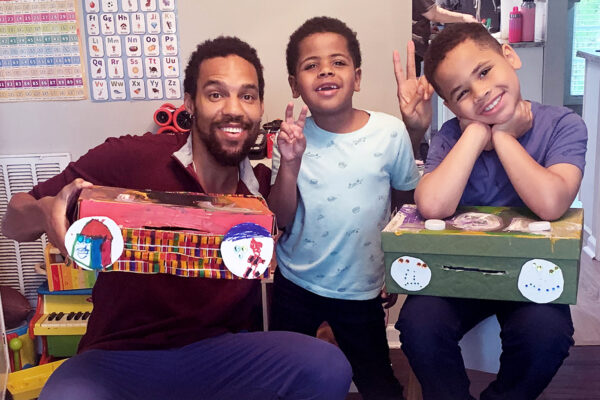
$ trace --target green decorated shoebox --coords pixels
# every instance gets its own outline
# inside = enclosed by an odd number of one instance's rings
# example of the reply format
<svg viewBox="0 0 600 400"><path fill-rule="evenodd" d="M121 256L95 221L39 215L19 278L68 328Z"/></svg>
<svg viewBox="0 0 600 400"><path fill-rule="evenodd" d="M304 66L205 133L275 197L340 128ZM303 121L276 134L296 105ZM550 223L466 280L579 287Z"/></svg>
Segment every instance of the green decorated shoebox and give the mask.
<svg viewBox="0 0 600 400"><path fill-rule="evenodd" d="M382 247L385 254L387 292L469 298L575 304L577 298L583 217L583 209L570 209L558 220L550 222L542 221L526 208L495 207L462 207L451 217L444 220L424 220L418 212L415 205L404 205L395 215L382 232Z"/></svg>

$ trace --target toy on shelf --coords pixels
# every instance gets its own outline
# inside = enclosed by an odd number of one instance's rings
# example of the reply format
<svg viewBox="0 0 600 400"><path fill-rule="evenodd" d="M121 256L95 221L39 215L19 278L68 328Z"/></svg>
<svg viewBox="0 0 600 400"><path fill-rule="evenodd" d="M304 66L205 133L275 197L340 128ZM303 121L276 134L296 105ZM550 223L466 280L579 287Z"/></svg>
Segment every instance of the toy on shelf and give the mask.
<svg viewBox="0 0 600 400"><path fill-rule="evenodd" d="M186 132L190 130L192 122L191 116L185 109L184 105L177 107L170 103L165 103L156 110L153 117L154 121L159 127L157 133L169 133Z"/></svg>
<svg viewBox="0 0 600 400"><path fill-rule="evenodd" d="M66 265L64 257L60 253L58 249L51 244L48 244L45 249L45 267L48 283L49 291L73 290L80 289L88 289L93 287L97 278L97 274L93 271L82 269L73 263Z"/></svg>
<svg viewBox="0 0 600 400"><path fill-rule="evenodd" d="M6 339L9 349L10 371L17 371L29 368L35 365L37 360L35 348L35 345L32 338L28 334L28 326L27 322L23 322L20 326L6 331Z"/></svg>
<svg viewBox="0 0 600 400"><path fill-rule="evenodd" d="M42 352L40 364L47 363L55 357L69 357L75 354L80 340L87 328L87 322L93 308L91 300L91 289L85 289L50 292L45 282L38 289L38 298L36 313L29 323L29 333L31 337L40 335L42 342Z"/></svg>
<svg viewBox="0 0 600 400"><path fill-rule="evenodd" d="M61 360L11 373L8 375L7 388L11 395L13 400L29 400L36 399L39 395L44 385L49 377L66 359Z"/></svg>

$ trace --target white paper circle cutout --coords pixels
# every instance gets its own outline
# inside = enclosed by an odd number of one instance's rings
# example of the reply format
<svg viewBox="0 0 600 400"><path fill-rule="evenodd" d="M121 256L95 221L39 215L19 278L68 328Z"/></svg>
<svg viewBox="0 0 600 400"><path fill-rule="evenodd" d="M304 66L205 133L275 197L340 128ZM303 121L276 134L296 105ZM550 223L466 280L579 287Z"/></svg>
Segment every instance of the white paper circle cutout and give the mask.
<svg viewBox="0 0 600 400"><path fill-rule="evenodd" d="M107 217L97 216L85 217L74 222L69 228L65 236L65 246L70 257L76 264L82 268L90 270L102 270L116 262L123 252L124 243L121 231L118 225L111 219Z"/></svg>
<svg viewBox="0 0 600 400"><path fill-rule="evenodd" d="M555 264L549 261L541 259L531 259L522 266L518 281L518 286L519 290L524 297L533 302L542 304L551 302L559 298L563 291L564 283L563 275L561 269Z"/></svg>
<svg viewBox="0 0 600 400"><path fill-rule="evenodd" d="M409 291L418 291L426 287L429 283L431 279L431 269L421 259L409 256L403 256L394 261L391 266L391 275L395 282L402 288Z"/></svg>
<svg viewBox="0 0 600 400"><path fill-rule="evenodd" d="M268 231L263 227L253 223L243 223L234 226L226 233L220 247L222 259L226 267L235 275L242 278L253 279L259 278L264 272L269 265L273 254L274 242Z"/></svg>

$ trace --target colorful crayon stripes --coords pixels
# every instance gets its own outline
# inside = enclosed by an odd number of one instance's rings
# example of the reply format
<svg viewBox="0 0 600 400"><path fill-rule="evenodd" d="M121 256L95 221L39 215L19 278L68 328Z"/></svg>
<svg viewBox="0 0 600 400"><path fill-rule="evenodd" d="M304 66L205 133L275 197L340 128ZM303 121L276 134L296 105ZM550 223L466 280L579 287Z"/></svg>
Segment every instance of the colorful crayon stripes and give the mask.
<svg viewBox="0 0 600 400"><path fill-rule="evenodd" d="M163 273L186 277L199 277L221 279L241 279L230 272L223 263L219 249L223 236L201 234L191 231L172 231L145 229L122 228L122 232L124 240L124 250L122 256L107 270L141 273Z"/></svg>

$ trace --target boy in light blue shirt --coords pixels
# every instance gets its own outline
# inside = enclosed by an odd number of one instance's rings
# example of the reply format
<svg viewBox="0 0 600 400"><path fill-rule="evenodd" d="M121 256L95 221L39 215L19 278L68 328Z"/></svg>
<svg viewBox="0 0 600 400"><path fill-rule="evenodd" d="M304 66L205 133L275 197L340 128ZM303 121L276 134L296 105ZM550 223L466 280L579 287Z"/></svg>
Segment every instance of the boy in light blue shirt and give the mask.
<svg viewBox="0 0 600 400"><path fill-rule="evenodd" d="M355 109L352 105L353 93L360 90L361 72L361 58L357 36L341 20L325 17L317 17L307 21L291 35L286 54L290 85L295 98L301 97L305 104L297 120L293 119L293 103L288 104L278 139L273 163L272 188L269 203L284 231L277 245L278 270L275 275L271 321L272 329L295 331L314 336L322 322L328 322L340 347L352 365L355 383L364 399L402 399L402 387L394 376L390 363L381 293L384 273L384 264L379 233L389 220L392 191L413 191L419 179L410 138L403 122L397 118L383 113Z"/></svg>

